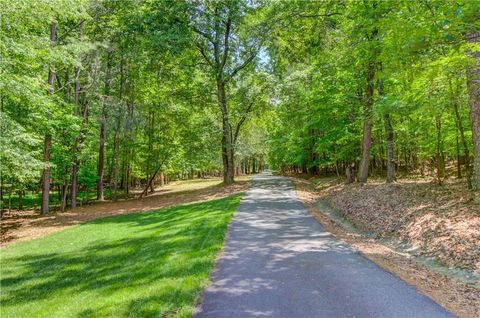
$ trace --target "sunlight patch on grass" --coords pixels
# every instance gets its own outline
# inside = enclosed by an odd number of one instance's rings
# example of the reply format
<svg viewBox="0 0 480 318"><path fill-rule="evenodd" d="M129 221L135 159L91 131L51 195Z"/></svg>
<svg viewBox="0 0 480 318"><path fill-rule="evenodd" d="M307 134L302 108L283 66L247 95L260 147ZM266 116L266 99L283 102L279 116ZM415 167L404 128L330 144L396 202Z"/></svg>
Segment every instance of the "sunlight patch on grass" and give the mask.
<svg viewBox="0 0 480 318"><path fill-rule="evenodd" d="M228 223L242 195L235 195L226 198L195 204L174 207L151 212L130 214L99 219L35 240L17 243L1 250L1 286L1 317L189 317L194 307L194 303L202 289L209 281L209 273L213 267L215 256L221 247Z"/></svg>

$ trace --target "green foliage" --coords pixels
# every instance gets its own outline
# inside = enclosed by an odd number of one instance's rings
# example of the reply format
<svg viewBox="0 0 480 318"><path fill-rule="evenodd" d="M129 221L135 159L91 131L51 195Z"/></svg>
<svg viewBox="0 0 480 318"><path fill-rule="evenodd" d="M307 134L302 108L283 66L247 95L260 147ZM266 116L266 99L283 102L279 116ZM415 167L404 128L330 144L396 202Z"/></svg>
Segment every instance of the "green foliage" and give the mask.
<svg viewBox="0 0 480 318"><path fill-rule="evenodd" d="M276 114L270 136L269 162L277 169L298 166L310 171L358 162L360 153L365 97L367 69L375 69L374 83L383 82L383 95L375 92L373 109L371 114L374 125L371 158L382 166L386 159L386 146L383 115L388 112L392 119L397 151L396 164L408 168L412 161L426 161L434 161L439 143L445 156L452 159L465 152L456 145L460 134L452 105L459 105L460 117L470 152L472 146L469 120L466 70L472 62L466 51L478 49L465 41L465 34L479 29L478 16L480 1L428 1L416 3L409 1L347 1L340 4L334 1L311 4L293 2L285 6L297 12L289 18L290 28L277 29L270 50L278 81ZM437 123L442 124L438 135Z"/></svg>

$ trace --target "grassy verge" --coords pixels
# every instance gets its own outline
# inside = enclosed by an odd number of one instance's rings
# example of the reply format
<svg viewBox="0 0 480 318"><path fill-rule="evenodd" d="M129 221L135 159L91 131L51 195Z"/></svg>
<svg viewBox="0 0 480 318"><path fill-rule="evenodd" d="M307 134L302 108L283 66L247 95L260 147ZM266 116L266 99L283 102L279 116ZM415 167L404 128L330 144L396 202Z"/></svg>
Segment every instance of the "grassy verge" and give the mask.
<svg viewBox="0 0 480 318"><path fill-rule="evenodd" d="M1 314L3 318L12 317L189 317L201 290L208 282L208 274L213 267L215 256L221 247L228 223L242 195L235 195L225 198L201 203L174 207L146 213L138 213L99 219L35 240L14 244L0 251L1 259Z"/></svg>

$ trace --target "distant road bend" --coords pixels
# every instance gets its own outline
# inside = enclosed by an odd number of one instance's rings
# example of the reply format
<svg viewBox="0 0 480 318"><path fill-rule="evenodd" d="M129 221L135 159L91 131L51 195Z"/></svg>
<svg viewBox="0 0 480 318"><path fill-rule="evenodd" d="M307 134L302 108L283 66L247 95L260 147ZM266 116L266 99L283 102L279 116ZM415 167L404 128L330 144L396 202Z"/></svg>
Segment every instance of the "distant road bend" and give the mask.
<svg viewBox="0 0 480 318"><path fill-rule="evenodd" d="M218 262L212 277L213 283L205 289L202 305L196 310L195 318L289 317L293 318L314 317L386 317L412 318L455 317L429 298L421 294L414 288L362 256L348 245L337 240L318 223L306 210L295 194L292 184L287 178L263 174L254 178L253 183L239 206L229 230L223 255Z"/></svg>

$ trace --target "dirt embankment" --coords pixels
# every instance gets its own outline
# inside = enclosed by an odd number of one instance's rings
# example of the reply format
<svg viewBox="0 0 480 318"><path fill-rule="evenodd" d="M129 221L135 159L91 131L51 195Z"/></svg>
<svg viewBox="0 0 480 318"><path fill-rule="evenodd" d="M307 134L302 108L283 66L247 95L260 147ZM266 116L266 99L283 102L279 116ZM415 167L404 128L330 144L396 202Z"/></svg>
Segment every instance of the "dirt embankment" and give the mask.
<svg viewBox="0 0 480 318"><path fill-rule="evenodd" d="M348 185L335 181L322 190L323 198L360 228L366 231L373 232L379 238L390 237L397 238L404 242L412 245L422 255L435 257L440 263L449 267L456 267L471 270L480 274L480 194L466 190L464 184L457 182L452 182L442 186L426 182L403 181L395 184L373 183L362 185L356 184Z"/></svg>
<svg viewBox="0 0 480 318"><path fill-rule="evenodd" d="M395 249L382 243L378 238L387 238L402 241L417 247L416 254L435 257L445 265L479 272L480 220L480 203L473 193L465 189L463 184L455 182L442 187L426 182L403 182L387 185L380 181L364 185L344 185L341 179L308 179L292 178L296 186L297 194L312 214L329 232L353 246L364 255L388 271L400 277L442 305L456 315L463 318L480 317L480 290L477 284L471 284L433 268L429 265L419 261L409 253ZM344 221L333 218L325 208L334 209L356 227L375 235L371 236L362 235L362 231L356 231Z"/></svg>

